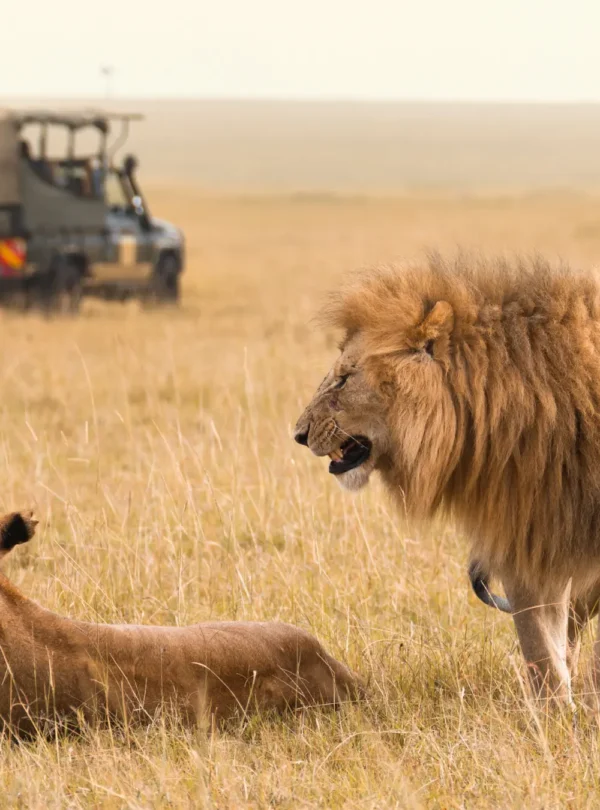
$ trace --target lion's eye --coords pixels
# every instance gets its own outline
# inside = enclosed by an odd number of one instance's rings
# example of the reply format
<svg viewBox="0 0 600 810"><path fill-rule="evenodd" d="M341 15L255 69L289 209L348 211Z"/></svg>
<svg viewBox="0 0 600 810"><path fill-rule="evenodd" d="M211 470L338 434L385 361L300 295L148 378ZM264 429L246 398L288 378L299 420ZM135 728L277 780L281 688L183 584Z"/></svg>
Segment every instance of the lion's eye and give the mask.
<svg viewBox="0 0 600 810"><path fill-rule="evenodd" d="M339 390L343 388L345 385L350 375L349 374L345 374L340 377L334 386L334 390Z"/></svg>

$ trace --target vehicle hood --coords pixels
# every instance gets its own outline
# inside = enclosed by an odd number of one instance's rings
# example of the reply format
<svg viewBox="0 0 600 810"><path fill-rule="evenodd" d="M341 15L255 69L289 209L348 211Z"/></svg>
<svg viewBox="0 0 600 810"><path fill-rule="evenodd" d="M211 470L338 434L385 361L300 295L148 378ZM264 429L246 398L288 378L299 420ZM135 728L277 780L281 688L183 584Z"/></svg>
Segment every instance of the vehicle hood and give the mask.
<svg viewBox="0 0 600 810"><path fill-rule="evenodd" d="M182 231L171 223L160 218L152 217L152 222L155 229L155 232L159 239L162 247L166 248L169 247L179 248L183 247L184 240L184 236Z"/></svg>

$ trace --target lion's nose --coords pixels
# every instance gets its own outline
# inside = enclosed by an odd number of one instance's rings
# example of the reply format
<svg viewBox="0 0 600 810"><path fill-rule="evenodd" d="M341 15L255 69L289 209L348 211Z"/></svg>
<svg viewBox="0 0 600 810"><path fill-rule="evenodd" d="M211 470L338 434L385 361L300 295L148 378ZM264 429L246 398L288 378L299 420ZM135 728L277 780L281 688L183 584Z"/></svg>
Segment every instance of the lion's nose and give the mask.
<svg viewBox="0 0 600 810"><path fill-rule="evenodd" d="M294 436L295 441L301 445L308 446L308 440L309 430L308 428L305 432L300 431L296 432Z"/></svg>

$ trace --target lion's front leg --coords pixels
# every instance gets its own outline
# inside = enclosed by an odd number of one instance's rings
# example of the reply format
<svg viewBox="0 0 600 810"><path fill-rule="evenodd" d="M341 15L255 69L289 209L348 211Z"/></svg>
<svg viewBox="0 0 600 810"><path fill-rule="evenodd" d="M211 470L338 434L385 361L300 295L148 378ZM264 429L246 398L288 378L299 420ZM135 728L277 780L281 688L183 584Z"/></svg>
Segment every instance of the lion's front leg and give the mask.
<svg viewBox="0 0 600 810"><path fill-rule="evenodd" d="M571 684L577 678L578 674L582 635L590 616L584 611L579 603L572 603L569 612L567 642L567 666L570 674Z"/></svg>
<svg viewBox="0 0 600 810"><path fill-rule="evenodd" d="M541 699L554 699L572 706L571 679L569 665L575 651L569 649L568 636L571 582L542 597L536 591L504 579L503 585L513 610L513 617L522 650L528 669L530 682L535 696Z"/></svg>
<svg viewBox="0 0 600 810"><path fill-rule="evenodd" d="M598 622L594 644L593 651L592 678L592 686L595 691L594 706L596 710L600 709L600 615L598 616Z"/></svg>
<svg viewBox="0 0 600 810"><path fill-rule="evenodd" d="M586 594L579 597L571 603L568 627L568 639L567 660L572 680L577 677L582 635L589 621L597 615L600 602L600 583L596 583Z"/></svg>

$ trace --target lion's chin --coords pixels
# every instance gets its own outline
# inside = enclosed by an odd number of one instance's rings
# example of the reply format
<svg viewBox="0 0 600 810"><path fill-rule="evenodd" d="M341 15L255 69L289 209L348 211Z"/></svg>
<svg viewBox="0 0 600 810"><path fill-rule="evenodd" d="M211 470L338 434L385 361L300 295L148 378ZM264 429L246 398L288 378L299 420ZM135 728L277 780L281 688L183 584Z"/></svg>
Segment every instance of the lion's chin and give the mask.
<svg viewBox="0 0 600 810"><path fill-rule="evenodd" d="M369 464L364 464L360 466L343 473L336 476L336 479L342 488L351 491L358 491L368 484L371 473L373 469L373 465Z"/></svg>

